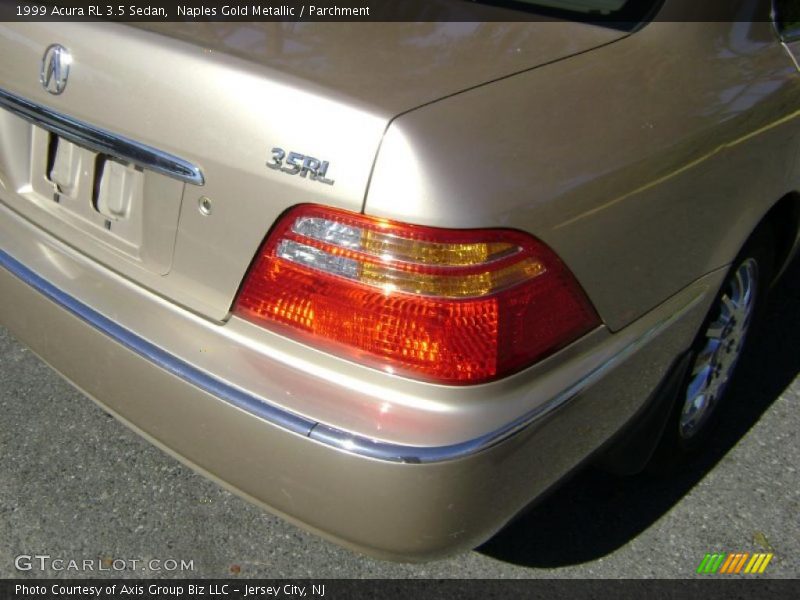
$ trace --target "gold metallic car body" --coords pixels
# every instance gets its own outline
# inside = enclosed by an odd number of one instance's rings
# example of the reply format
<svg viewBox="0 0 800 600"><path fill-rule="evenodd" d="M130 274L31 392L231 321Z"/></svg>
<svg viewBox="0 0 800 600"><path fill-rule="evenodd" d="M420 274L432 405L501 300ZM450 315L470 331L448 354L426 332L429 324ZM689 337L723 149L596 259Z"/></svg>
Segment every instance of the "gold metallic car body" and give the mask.
<svg viewBox="0 0 800 600"><path fill-rule="evenodd" d="M800 133L800 89L795 42L781 42L768 19L749 22L652 22L632 32L568 22L368 24L275 23L123 24L0 24L0 269L0 323L93 399L154 443L225 486L311 530L379 557L423 559L475 546L605 444L638 415L676 357L689 347L733 259L759 222L775 220L782 260L797 246ZM511 227L532 233L553 248L575 274L602 318L603 325L544 361L503 380L453 388L397 377L290 340L231 315L230 306L264 235L287 208L308 201L423 225L460 228ZM112 151L101 143L109 134L119 154L140 165L140 222L127 232L84 210L90 185L78 174L73 195L55 202L43 161L48 160L48 129L74 141L83 166ZM332 186L265 168L272 145L330 159ZM66 88L54 96L39 81L43 53L56 42L69 50L73 59ZM149 151L187 171L157 170ZM691 2L670 0L663 11L681 11Z"/></svg>

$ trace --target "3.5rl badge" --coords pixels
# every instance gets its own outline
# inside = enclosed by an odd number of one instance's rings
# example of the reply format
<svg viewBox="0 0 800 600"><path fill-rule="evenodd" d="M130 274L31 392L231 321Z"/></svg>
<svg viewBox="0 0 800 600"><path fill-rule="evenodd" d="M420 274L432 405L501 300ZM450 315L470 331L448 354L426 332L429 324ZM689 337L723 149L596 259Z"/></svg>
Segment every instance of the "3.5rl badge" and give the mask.
<svg viewBox="0 0 800 600"><path fill-rule="evenodd" d="M326 177L329 166L329 162L320 160L314 157L291 151L287 153L284 149L275 147L271 149L272 158L266 164L269 168L283 172L292 175L296 175L329 185L333 185L334 181Z"/></svg>

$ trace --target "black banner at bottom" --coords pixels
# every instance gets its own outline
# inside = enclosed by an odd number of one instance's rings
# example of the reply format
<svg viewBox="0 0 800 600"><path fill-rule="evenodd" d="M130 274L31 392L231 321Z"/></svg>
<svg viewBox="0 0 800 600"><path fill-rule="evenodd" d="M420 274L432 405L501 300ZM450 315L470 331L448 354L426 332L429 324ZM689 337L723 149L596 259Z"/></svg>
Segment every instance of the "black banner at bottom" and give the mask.
<svg viewBox="0 0 800 600"><path fill-rule="evenodd" d="M706 580L362 580L245 580L241 579L129 580L95 579L73 580L0 580L0 598L19 600L58 599L67 600L114 600L187 598L216 600L265 599L291 600L300 598L334 600L343 599L447 599L480 598L495 599L518 598L568 598L576 600L610 598L662 598L680 600L692 598L735 600L740 599L783 598L798 597L798 580L728 580L715 578Z"/></svg>

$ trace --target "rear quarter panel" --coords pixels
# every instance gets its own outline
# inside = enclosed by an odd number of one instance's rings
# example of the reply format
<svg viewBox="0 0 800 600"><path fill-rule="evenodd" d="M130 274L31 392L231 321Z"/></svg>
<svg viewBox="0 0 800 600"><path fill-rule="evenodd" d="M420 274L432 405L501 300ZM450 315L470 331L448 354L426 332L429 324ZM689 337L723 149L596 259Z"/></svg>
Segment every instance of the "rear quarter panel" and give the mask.
<svg viewBox="0 0 800 600"><path fill-rule="evenodd" d="M653 22L623 40L584 54L471 90L398 117L383 140L365 204L368 214L453 227L512 227L529 231L553 247L572 268L611 330L620 329L699 277L729 263L768 209L787 193L800 187L797 159L800 146L800 77L768 21L728 23Z"/></svg>

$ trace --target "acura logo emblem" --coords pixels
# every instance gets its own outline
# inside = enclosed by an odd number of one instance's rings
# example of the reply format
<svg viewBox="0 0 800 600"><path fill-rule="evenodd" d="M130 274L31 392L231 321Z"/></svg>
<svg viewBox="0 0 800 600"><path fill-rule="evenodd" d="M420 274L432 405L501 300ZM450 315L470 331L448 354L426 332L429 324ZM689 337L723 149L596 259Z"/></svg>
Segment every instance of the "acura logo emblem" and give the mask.
<svg viewBox="0 0 800 600"><path fill-rule="evenodd" d="M40 74L40 80L43 87L50 93L54 95L62 94L67 84L72 57L68 50L59 44L53 44L47 48L43 56Z"/></svg>

